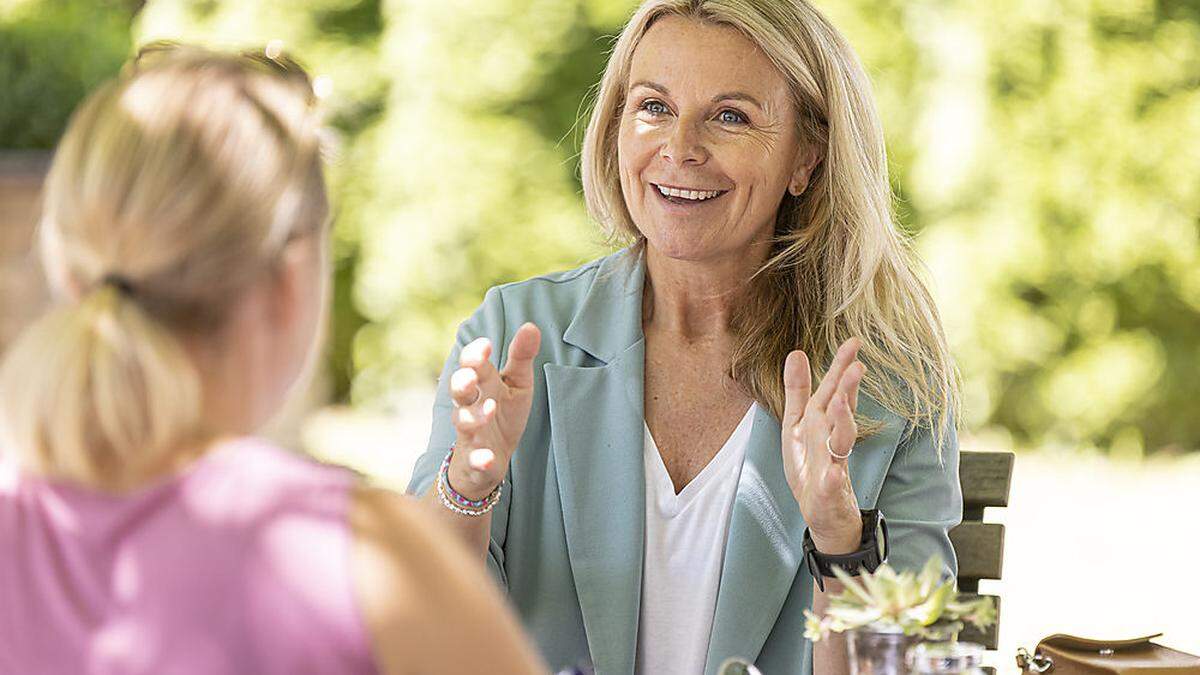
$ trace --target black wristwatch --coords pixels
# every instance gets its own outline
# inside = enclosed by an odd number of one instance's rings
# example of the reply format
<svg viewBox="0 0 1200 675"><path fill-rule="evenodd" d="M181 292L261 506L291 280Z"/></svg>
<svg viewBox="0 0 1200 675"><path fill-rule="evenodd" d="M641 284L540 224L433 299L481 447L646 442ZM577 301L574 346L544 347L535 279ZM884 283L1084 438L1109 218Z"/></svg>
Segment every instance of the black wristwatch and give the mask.
<svg viewBox="0 0 1200 675"><path fill-rule="evenodd" d="M803 547L806 563L809 571L815 580L820 591L824 592L824 577L835 577L832 567L836 565L852 576L858 576L862 571L873 572L888 559L888 539L886 523L882 514L877 510L862 510L862 537L858 550L845 555L829 555L818 551L808 529L804 532Z"/></svg>

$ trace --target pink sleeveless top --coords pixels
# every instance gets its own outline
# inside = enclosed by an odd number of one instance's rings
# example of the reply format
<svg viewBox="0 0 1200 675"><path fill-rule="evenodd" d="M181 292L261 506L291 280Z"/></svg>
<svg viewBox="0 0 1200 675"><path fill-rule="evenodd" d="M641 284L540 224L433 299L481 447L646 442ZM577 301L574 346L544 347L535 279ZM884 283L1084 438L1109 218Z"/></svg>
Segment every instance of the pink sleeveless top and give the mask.
<svg viewBox="0 0 1200 675"><path fill-rule="evenodd" d="M30 476L0 457L0 674L139 675L375 673L370 646L351 585L348 507L355 478L349 471L317 463L257 440L241 439L220 445L180 474L129 495L111 496Z"/></svg>

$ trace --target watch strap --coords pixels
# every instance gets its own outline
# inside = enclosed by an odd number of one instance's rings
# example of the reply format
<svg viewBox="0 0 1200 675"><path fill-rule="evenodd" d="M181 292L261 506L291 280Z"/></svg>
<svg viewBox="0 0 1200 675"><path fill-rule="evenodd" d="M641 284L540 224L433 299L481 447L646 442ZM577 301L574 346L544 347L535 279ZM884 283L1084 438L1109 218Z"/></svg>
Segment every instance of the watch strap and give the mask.
<svg viewBox="0 0 1200 675"><path fill-rule="evenodd" d="M832 567L837 566L851 576L857 576L864 572L872 573L886 561L888 547L886 525L878 510L863 510L862 536L858 550L849 553L837 555L821 553L817 549L808 529L804 533L803 549L807 566L820 591L824 592L824 577L835 577ZM877 530L881 530L884 541L878 542Z"/></svg>

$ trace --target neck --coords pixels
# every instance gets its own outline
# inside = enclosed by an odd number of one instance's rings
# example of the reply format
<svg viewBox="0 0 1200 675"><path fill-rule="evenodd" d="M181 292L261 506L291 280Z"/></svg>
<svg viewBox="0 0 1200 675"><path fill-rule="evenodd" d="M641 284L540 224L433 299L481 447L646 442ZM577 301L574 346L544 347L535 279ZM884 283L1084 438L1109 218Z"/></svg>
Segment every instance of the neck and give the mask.
<svg viewBox="0 0 1200 675"><path fill-rule="evenodd" d="M688 341L728 337L731 313L744 296L749 279L765 261L769 250L769 242L755 242L749 249L736 255L696 261L674 259L664 255L651 244L646 243L646 290L643 296L643 329L648 332L667 332Z"/></svg>
<svg viewBox="0 0 1200 675"><path fill-rule="evenodd" d="M201 411L203 427L215 436L234 436L252 433L257 426L254 421L256 402L251 394L254 390L253 368L232 358L216 345L195 339L184 343L199 376L202 390Z"/></svg>

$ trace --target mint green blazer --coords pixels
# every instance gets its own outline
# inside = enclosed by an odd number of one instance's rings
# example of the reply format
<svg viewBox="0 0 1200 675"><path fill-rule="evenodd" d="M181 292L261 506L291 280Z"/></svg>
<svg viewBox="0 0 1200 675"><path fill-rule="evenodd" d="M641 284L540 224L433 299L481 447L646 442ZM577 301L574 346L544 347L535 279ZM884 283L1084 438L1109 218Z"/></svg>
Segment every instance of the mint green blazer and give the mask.
<svg viewBox="0 0 1200 675"><path fill-rule="evenodd" d="M641 325L644 262L628 249L572 270L490 289L479 309L462 324L439 383L428 451L418 460L408 492L420 495L429 489L454 437L448 383L463 346L481 335L493 340L495 364L504 364L508 342L522 322L533 321L542 331L532 411L493 517L488 564L552 669L590 662L603 675L634 672L644 540L643 410L644 340ZM803 638L804 610L811 607L814 581L802 563L803 519L785 479L781 455L781 422L761 408L757 414L736 493L705 672L714 673L724 658L738 656L755 662L768 675L811 672L811 644ZM863 508L881 508L889 523L893 566L918 570L934 553L946 560L948 574L957 568L947 532L961 520L957 441L950 434L939 461L928 430L914 427L863 395L858 410L884 423L882 431L857 443L849 462L853 486Z"/></svg>

